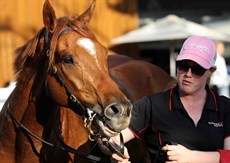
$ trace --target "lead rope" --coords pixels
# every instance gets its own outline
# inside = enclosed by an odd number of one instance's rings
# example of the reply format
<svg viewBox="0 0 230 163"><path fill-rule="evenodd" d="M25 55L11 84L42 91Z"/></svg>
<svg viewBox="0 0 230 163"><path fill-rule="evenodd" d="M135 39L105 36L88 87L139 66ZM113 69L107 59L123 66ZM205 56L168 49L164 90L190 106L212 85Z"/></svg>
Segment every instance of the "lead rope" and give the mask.
<svg viewBox="0 0 230 163"><path fill-rule="evenodd" d="M112 141L114 140L110 138L109 140L101 142L104 144L102 145L105 145L108 149L109 147L109 149L112 153L116 153L118 155L123 158L125 158L124 153L124 141L122 133L120 133L120 147L118 144L117 145L115 141Z"/></svg>
<svg viewBox="0 0 230 163"><path fill-rule="evenodd" d="M102 162L100 163L104 162L106 163L108 160L105 158L101 158L96 156L90 155L85 152L82 151L82 152L79 150L77 150L68 145L64 142L63 141L59 136L57 129L58 123L57 119L54 123L55 132L57 139L58 137L59 142L61 142L65 149L65 150L70 151L74 151L71 153L77 154L77 156L80 156L93 162ZM58 107L55 113L55 117L57 117L57 113L58 113L60 107ZM96 145L95 143L94 147Z"/></svg>
<svg viewBox="0 0 230 163"><path fill-rule="evenodd" d="M86 159L90 160L90 161L95 163L98 162L103 163L107 163L109 159L105 158L101 158L93 155L88 154L84 152L73 148L69 146L62 141L58 135L57 138L59 139L63 146L61 146L55 145L49 142L48 142L41 138L36 135L29 130L21 123L15 118L10 110L10 107L8 103L8 107L7 112L15 125L15 128L17 123L17 126L30 135L43 143L49 146L63 150L69 152ZM122 133L120 133L120 146L118 146L111 138L108 142L107 140L108 144L106 145L112 152L116 152L119 155L124 158L124 141ZM57 131L55 130L55 134L56 133ZM56 113L54 114L57 114L57 110Z"/></svg>
<svg viewBox="0 0 230 163"><path fill-rule="evenodd" d="M9 108L8 107L7 112L10 116L14 123L16 122L16 123L20 128L33 137L45 144L52 147L60 149L64 151L66 151L72 153L76 155L84 158L89 160L93 162L103 162L103 159L99 157L87 154L87 153L74 149L71 147L67 145L63 142L61 141L64 146L60 146L52 144L53 143L48 142L41 138L36 135L29 130L21 123L15 118Z"/></svg>

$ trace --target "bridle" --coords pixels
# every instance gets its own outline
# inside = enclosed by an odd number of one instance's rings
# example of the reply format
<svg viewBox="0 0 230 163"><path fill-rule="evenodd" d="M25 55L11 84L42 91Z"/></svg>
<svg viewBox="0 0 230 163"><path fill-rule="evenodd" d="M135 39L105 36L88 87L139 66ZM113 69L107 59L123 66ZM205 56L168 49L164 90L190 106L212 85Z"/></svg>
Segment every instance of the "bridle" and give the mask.
<svg viewBox="0 0 230 163"><path fill-rule="evenodd" d="M102 134L100 132L96 133L92 130L92 123L94 120L100 120L105 123L106 118L104 115L100 115L86 107L77 99L75 95L72 94L71 90L67 87L58 71L56 66L52 63L50 70L50 71L57 81L59 82L61 86L65 88L65 89L70 101L71 102L76 106L81 109L83 119L85 127L87 128L90 134L89 133L89 138L92 142L93 141L97 140L98 138L102 138ZM19 126L23 131L40 141L45 144L52 147L60 149L64 151L66 151L89 160L93 162L107 162L108 160L104 158L101 158L96 156L90 155L84 152L77 149L75 149L64 143L62 139L56 134L58 138L62 145L61 146L52 144L52 143L46 141L33 133L14 117L13 113L10 110L10 106L8 102L8 107L7 112L13 121L15 125ZM50 42L49 33L46 29L44 32L45 52L47 57L51 56L50 55ZM121 153L124 153L124 144L122 134L120 134L120 142L121 144L120 149L115 149L121 151ZM72 30L70 27L66 27L65 29L61 31L58 37L59 38L66 33ZM109 142L107 143L114 144L114 142L112 141L107 141ZM55 114L57 114L58 108L56 112Z"/></svg>
<svg viewBox="0 0 230 163"><path fill-rule="evenodd" d="M106 118L104 115L100 115L95 112L91 110L81 103L71 91L67 86L58 71L57 67L53 63L50 68L49 71L55 78L62 87L64 87L68 96L69 102L73 104L75 106L81 109L81 111L79 111L82 115L84 123L84 125L88 130L90 134L89 133L89 138L92 142L93 141L96 139L101 137L101 133L95 133L92 129L92 123L94 119L97 119L102 121L105 122ZM45 48L45 52L47 57L51 56L50 55L50 42L49 33L46 29L44 34ZM63 30L62 30L58 36L58 40L63 34L67 33L72 30L70 27L67 27Z"/></svg>

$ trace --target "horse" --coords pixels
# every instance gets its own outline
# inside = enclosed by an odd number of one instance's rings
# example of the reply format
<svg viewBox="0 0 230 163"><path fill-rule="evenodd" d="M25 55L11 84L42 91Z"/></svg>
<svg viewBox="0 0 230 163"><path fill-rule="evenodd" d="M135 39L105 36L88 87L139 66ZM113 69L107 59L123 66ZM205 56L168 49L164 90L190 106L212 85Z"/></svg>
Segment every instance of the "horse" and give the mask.
<svg viewBox="0 0 230 163"><path fill-rule="evenodd" d="M55 12L50 2L46 0L43 9L43 18L44 26L35 37L30 40L23 46L16 50L17 56L14 64L18 75L16 81L17 83L15 88L3 107L0 117L0 162L7 162L11 163L20 162L64 162L70 159L66 151L60 156L52 146L58 141L63 139L61 135L58 138L54 137L60 133L63 129L56 123L55 119L61 118L60 107L65 107L70 109L77 114L84 116L85 124L91 133L91 123L96 123L96 128L102 136L110 137L115 135L128 126L131 114L131 110L132 106L130 100L126 97L112 80L109 75L107 64L107 49L101 44L87 27L92 15L95 5L95 0L91 5L81 16L73 15L69 17L56 18ZM84 143L82 138L78 143ZM40 141L37 137L42 139ZM48 146L51 142L53 144ZM55 130L56 125L57 133Z"/></svg>
<svg viewBox="0 0 230 163"><path fill-rule="evenodd" d="M107 50L96 38L94 34L89 30L88 25L91 19L95 6L95 0L91 4L80 16L76 15L62 17L57 19L55 11L50 2L46 0L43 6L43 17L44 27L31 39L22 46L16 50L16 58L14 64L17 75L15 88L5 103L0 113L0 163L35 163L42 162L47 163L54 162L59 163L92 161L94 162L100 160L92 155L97 149L91 146L92 142L97 139L103 137L109 138L118 134L122 130L127 127L130 121L132 108L132 103L143 96L165 89L173 78L159 68L151 64L115 55L108 55Z"/></svg>

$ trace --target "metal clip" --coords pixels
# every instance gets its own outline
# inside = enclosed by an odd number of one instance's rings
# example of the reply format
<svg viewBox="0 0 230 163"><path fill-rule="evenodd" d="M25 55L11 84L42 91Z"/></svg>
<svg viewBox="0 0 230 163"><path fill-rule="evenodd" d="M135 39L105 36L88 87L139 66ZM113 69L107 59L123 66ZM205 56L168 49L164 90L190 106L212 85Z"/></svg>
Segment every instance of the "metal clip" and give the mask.
<svg viewBox="0 0 230 163"><path fill-rule="evenodd" d="M86 113L87 111L87 114L84 118L84 125L88 130L90 134L89 136L89 140L94 141L95 139L96 134L94 132L91 127L92 127L92 123L94 119L94 118L96 115L97 114L93 111L87 108Z"/></svg>
<svg viewBox="0 0 230 163"><path fill-rule="evenodd" d="M70 100L74 102L77 102L77 98L72 94L70 96Z"/></svg>
<svg viewBox="0 0 230 163"><path fill-rule="evenodd" d="M56 74L57 72L57 67L52 64L50 70L53 74Z"/></svg>
<svg viewBox="0 0 230 163"><path fill-rule="evenodd" d="M46 56L49 57L50 57L50 50L47 50L46 52Z"/></svg>
<svg viewBox="0 0 230 163"><path fill-rule="evenodd" d="M96 115L97 114L93 111L87 108L87 112L89 117L89 120L92 122L94 118Z"/></svg>

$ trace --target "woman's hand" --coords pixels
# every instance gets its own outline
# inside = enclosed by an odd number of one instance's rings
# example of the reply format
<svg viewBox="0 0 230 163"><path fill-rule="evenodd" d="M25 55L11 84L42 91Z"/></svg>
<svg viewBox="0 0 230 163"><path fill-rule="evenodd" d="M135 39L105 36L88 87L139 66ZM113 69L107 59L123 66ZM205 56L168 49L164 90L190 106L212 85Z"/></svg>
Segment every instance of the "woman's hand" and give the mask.
<svg viewBox="0 0 230 163"><path fill-rule="evenodd" d="M112 152L107 146L103 144L103 141L109 141L106 139L102 139L104 140L99 139L98 142L98 144L102 152L107 155L111 157L111 163L127 163L131 162L129 160L129 156L128 151L126 147L124 147L124 157L126 158L123 158L117 154L116 153L112 153Z"/></svg>
<svg viewBox="0 0 230 163"><path fill-rule="evenodd" d="M193 155L193 151L179 144L177 145L169 145L167 144L161 149L167 153L167 156L169 161L166 161L166 163L186 163L193 162L193 157L196 157Z"/></svg>
<svg viewBox="0 0 230 163"><path fill-rule="evenodd" d="M109 156L111 156L111 162L113 163L117 162L115 163L126 163L130 162L129 160L129 156L128 151L126 147L124 147L124 158L123 158L117 154L111 151L108 147L109 146L104 145L103 141L108 141L108 139L104 138L101 140L100 138L98 142L100 148L103 153ZM121 133L123 136L124 142L122 143L125 143L134 138L134 137L133 133L128 129L130 128L127 128L123 130L122 129ZM118 135L116 136L111 138L116 144L120 145L120 135Z"/></svg>
<svg viewBox="0 0 230 163"><path fill-rule="evenodd" d="M120 157L118 154L114 153L112 154L111 163L130 163L129 158L129 156L128 151L126 147L124 147L124 154L125 158Z"/></svg>

